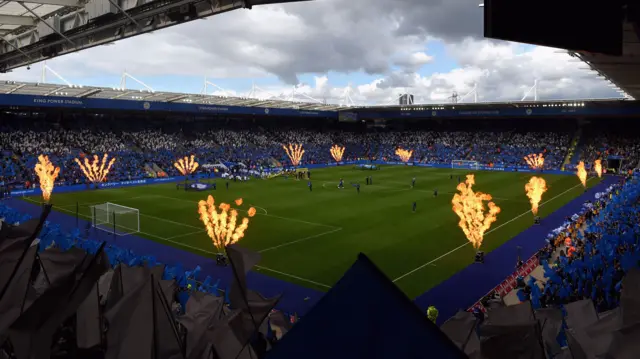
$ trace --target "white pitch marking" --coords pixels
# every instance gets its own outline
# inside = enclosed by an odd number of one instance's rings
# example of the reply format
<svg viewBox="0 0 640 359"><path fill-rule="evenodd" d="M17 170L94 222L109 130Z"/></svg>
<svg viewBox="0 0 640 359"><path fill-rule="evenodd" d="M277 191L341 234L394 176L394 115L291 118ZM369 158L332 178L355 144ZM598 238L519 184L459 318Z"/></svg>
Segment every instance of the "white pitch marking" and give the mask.
<svg viewBox="0 0 640 359"><path fill-rule="evenodd" d="M271 214L268 214L256 213L257 215L261 215L269 217L277 218L290 221L302 223L314 226L317 226L331 228L335 229L341 227L319 223L306 221L298 219L286 217L279 216ZM195 201L178 198L167 196L162 196L158 195L158 197L159 197L181 201L189 202L194 203L198 203ZM244 209L239 209L239 210L243 211L247 211Z"/></svg>
<svg viewBox="0 0 640 359"><path fill-rule="evenodd" d="M253 207L254 207L254 208L263 210L264 211L264 215L268 215L268 213L266 209L266 208L258 206L251 204L249 205Z"/></svg>
<svg viewBox="0 0 640 359"><path fill-rule="evenodd" d="M273 250L283 247L295 244L301 242L316 238L333 233L337 232L342 230L342 228L335 228L335 229L321 233L313 235L296 240L271 247L257 251L260 253L262 253Z"/></svg>
<svg viewBox="0 0 640 359"><path fill-rule="evenodd" d="M331 288L331 286L321 283L310 280L286 273L272 269L269 268L256 265L255 268L262 270L268 271L292 278L302 281L310 283L326 288Z"/></svg>
<svg viewBox="0 0 640 359"><path fill-rule="evenodd" d="M206 230L198 230L200 231L196 231L187 233L174 236L166 238L164 239L168 241L174 239L184 237L191 235L202 233L206 232Z"/></svg>
<svg viewBox="0 0 640 359"><path fill-rule="evenodd" d="M425 267L430 265L449 255L470 244L470 242L465 242L465 243L442 255L412 270L404 274L393 280L394 283L407 276L424 268ZM502 227L530 213L530 210L523 213L500 225L485 232L485 235L489 234ZM547 203L548 203L570 191L582 185L578 184L546 201L541 204L540 203L540 207Z"/></svg>
<svg viewBox="0 0 640 359"><path fill-rule="evenodd" d="M186 234L172 237L168 238L162 237L146 232L139 231L135 233L143 234L143 235L155 238L159 240L172 243L178 246L188 248L202 253L213 254L217 253L205 250L200 248L191 246L187 244L180 242L174 241L171 239L188 235ZM75 211L66 210L66 209L58 207L54 207L55 210L62 211L70 213L75 214ZM91 216L83 214L79 214L79 216L91 219ZM27 198L27 201L34 203L41 203ZM190 234L201 233L199 232L195 232L193 233L188 233ZM203 230L200 231L203 232Z"/></svg>

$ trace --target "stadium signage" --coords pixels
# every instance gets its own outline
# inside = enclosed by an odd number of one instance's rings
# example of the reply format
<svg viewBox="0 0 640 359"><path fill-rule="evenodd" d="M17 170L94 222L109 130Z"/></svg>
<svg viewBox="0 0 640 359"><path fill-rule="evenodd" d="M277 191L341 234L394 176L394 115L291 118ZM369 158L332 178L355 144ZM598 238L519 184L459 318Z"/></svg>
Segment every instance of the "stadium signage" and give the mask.
<svg viewBox="0 0 640 359"><path fill-rule="evenodd" d="M375 108L362 108L355 110L337 112L333 111L315 111L295 109L233 106L201 105L196 104L140 101L116 99L80 98L7 94L0 94L0 106L15 107L36 107L82 109L164 112L214 114L304 117L340 118L341 120L411 118L461 118L484 117L519 117L558 116L640 116L640 107L629 105L623 106L605 105L594 107L533 107L493 108L488 104L485 109L470 110L464 109L446 109L434 111L429 109L413 110L390 108L386 110Z"/></svg>
<svg viewBox="0 0 640 359"><path fill-rule="evenodd" d="M144 184L150 183L150 181L157 182L161 182L156 179L147 180L149 179L141 179L139 180L132 180L116 182L103 183L99 185L100 188L109 187L117 187L128 186Z"/></svg>
<svg viewBox="0 0 640 359"><path fill-rule="evenodd" d="M203 105L184 103L176 103L141 101L114 99L108 99L88 98L82 99L66 97L1 94L0 99L0 106L37 107L78 109L109 110L164 112L193 113L218 113L244 115L263 115L297 117L314 117L337 118L338 113L334 111L314 111L279 108Z"/></svg>
<svg viewBox="0 0 640 359"><path fill-rule="evenodd" d="M115 188L140 185L161 183L181 181L184 180L184 177L165 177L161 178L142 179L122 181L102 183L98 186L101 188ZM68 192L81 191L89 188L87 184L76 184L78 185L59 186L55 186L54 193ZM16 196L40 195L41 191L40 188L34 188L32 189L24 189L11 191L11 195Z"/></svg>
<svg viewBox="0 0 640 359"><path fill-rule="evenodd" d="M69 99L51 98L46 98L38 97L33 99L34 104L43 104L66 105L72 105L76 106L78 105L82 106L84 101L80 100Z"/></svg>
<svg viewBox="0 0 640 359"><path fill-rule="evenodd" d="M442 110L434 111L426 109L424 110L400 110L396 109L382 110L375 108L369 108L359 109L357 118L370 120L383 119L404 118L408 117L413 118L445 118L502 117L522 118L527 117L578 116L604 116L640 116L640 107L628 106L621 107L617 106L579 107L532 107L526 108L522 107L491 109L489 104L486 110Z"/></svg>
<svg viewBox="0 0 640 359"><path fill-rule="evenodd" d="M165 177L161 178L156 178L133 180L103 183L98 186L101 188L114 188L141 185L183 181L185 177ZM340 165L405 165L435 168L446 168L450 169L452 165L440 164L412 163L393 162L359 160L361 161L345 161L340 163ZM492 167L484 165L479 165L477 170L496 171L519 172L531 172L531 170L519 167ZM85 184L77 184L79 185L59 186L55 186L54 193L78 191L86 190L89 187ZM10 191L12 196L21 196L38 195L42 193L39 187L34 189L23 189ZM322 168L336 166L336 163L328 163L326 164L310 164L305 167L309 168ZM546 170L545 173L552 174L574 175L573 171ZM280 172L283 168L265 168L263 172L268 173ZM196 176L196 178L204 178L207 176ZM295 167L290 167L289 170L295 170Z"/></svg>

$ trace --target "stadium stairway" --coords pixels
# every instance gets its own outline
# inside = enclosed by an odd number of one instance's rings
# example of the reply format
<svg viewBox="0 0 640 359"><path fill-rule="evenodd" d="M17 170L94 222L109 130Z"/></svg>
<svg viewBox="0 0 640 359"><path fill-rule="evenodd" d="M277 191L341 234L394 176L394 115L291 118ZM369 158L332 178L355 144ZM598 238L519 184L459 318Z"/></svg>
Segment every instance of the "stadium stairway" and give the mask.
<svg viewBox="0 0 640 359"><path fill-rule="evenodd" d="M100 230L92 229L89 221L75 218L74 216L54 211L49 215L48 220L59 225L61 230L70 232L77 228L81 229L83 234L85 229L91 230L89 235L93 240L106 241L108 245L112 244L124 249L128 249L139 255L145 255L154 256L159 262L171 265L181 264L186 268L201 267L202 277L210 276L220 280L219 288L229 288L232 282L233 274L230 267L216 266L215 259L199 255L134 235L122 236L118 237ZM250 272L247 278L248 287L260 293L266 297L273 297L283 293L283 295L276 308L285 312L303 315L323 296L323 292L300 286L255 272ZM3 201L6 205L20 212L28 214L35 218L39 216L42 210L40 205L14 198Z"/></svg>
<svg viewBox="0 0 640 359"><path fill-rule="evenodd" d="M541 220L541 225L533 225L496 249L486 254L484 264L472 264L460 271L430 290L415 299L416 304L423 310L433 304L439 311L438 326L461 310L465 310L472 306L475 302L489 293L500 283L514 272L519 246L521 258L529 258L546 245L547 235L554 229L562 225L566 218L580 211L584 202L588 200L594 200L596 193L604 191L608 186L619 181L618 177L611 176L605 178L599 183L586 191L561 208ZM435 270L428 267L422 270Z"/></svg>
<svg viewBox="0 0 640 359"><path fill-rule="evenodd" d="M156 173L157 173L151 166L151 165L147 163L147 164L144 165L144 170L146 174L152 177L156 177Z"/></svg>
<svg viewBox="0 0 640 359"><path fill-rule="evenodd" d="M571 144L568 150L560 170L564 171L567 165L573 163L572 161L577 157L579 157L579 146L581 138L582 130L580 127L576 132L571 142Z"/></svg>
<svg viewBox="0 0 640 359"><path fill-rule="evenodd" d="M164 170L157 165L158 164L152 163L152 168L155 173L164 172Z"/></svg>

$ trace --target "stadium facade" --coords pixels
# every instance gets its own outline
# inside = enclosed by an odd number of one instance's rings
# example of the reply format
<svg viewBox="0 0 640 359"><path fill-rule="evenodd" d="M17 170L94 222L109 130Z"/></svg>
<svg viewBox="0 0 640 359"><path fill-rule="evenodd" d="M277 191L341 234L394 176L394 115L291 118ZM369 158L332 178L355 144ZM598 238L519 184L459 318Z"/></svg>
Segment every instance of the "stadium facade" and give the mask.
<svg viewBox="0 0 640 359"><path fill-rule="evenodd" d="M222 116L229 115L304 117L335 119L346 121L411 118L513 118L546 117L631 117L640 115L640 105L631 101L593 100L582 101L580 100L554 101L454 104L438 105L421 105L378 107L354 107L332 110L292 108L213 104L203 103L114 99L12 94L0 95L0 107L15 110L57 109L68 110L84 110L97 112L110 111L135 111L140 112Z"/></svg>

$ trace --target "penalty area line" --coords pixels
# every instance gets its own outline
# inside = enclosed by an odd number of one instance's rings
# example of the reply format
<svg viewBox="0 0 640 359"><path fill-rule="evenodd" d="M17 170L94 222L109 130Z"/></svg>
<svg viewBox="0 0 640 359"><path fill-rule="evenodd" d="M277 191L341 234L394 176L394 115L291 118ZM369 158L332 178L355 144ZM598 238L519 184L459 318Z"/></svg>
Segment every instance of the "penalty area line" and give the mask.
<svg viewBox="0 0 640 359"><path fill-rule="evenodd" d="M303 278L290 274L279 271L265 267L256 265L255 268L259 270L272 272L280 275L298 280L316 285L322 287L330 289L332 287L331 286L311 280Z"/></svg>
<svg viewBox="0 0 640 359"><path fill-rule="evenodd" d="M414 269L398 277L391 282L395 282L394 283L424 268L433 264L443 258L446 257L471 243L467 241L463 244L444 254ZM489 234L510 223L532 212L529 210L521 214L496 227L492 228L484 234L486 235ZM558 198L580 186L583 184L578 184L540 204L539 208L545 204L550 202Z"/></svg>
<svg viewBox="0 0 640 359"><path fill-rule="evenodd" d="M336 229L337 228L341 228L336 226L319 223L302 220L288 217L284 217L271 214L265 213L256 212L256 215L260 215L263 216L276 218L293 222L297 222L307 224L313 226L323 227ZM199 201L185 199L168 196L160 195L156 195L156 196L168 199L179 201L194 203L198 203ZM247 209L233 208L239 211L245 212L249 211ZM260 208L262 209L266 212L266 208Z"/></svg>
<svg viewBox="0 0 640 359"><path fill-rule="evenodd" d="M145 236L154 238L158 240L174 244L179 247L187 248L202 253L210 254L215 256L216 253L176 241L172 240L173 239L189 235L205 232L206 231L202 230L198 232L193 232L185 234L167 238L158 236L153 234L141 231L136 232L131 235L141 234ZM59 211L75 214L75 211L71 211L54 205L54 210ZM83 214L77 214L81 217L90 219L93 217ZM28 201L37 204L41 203L30 199L25 199Z"/></svg>
<svg viewBox="0 0 640 359"><path fill-rule="evenodd" d="M335 228L335 229L314 235L313 235L296 240L289 242L284 243L279 245L263 249L258 251L258 253L262 253L273 250L305 241L323 236L337 232L342 230L342 228Z"/></svg>

